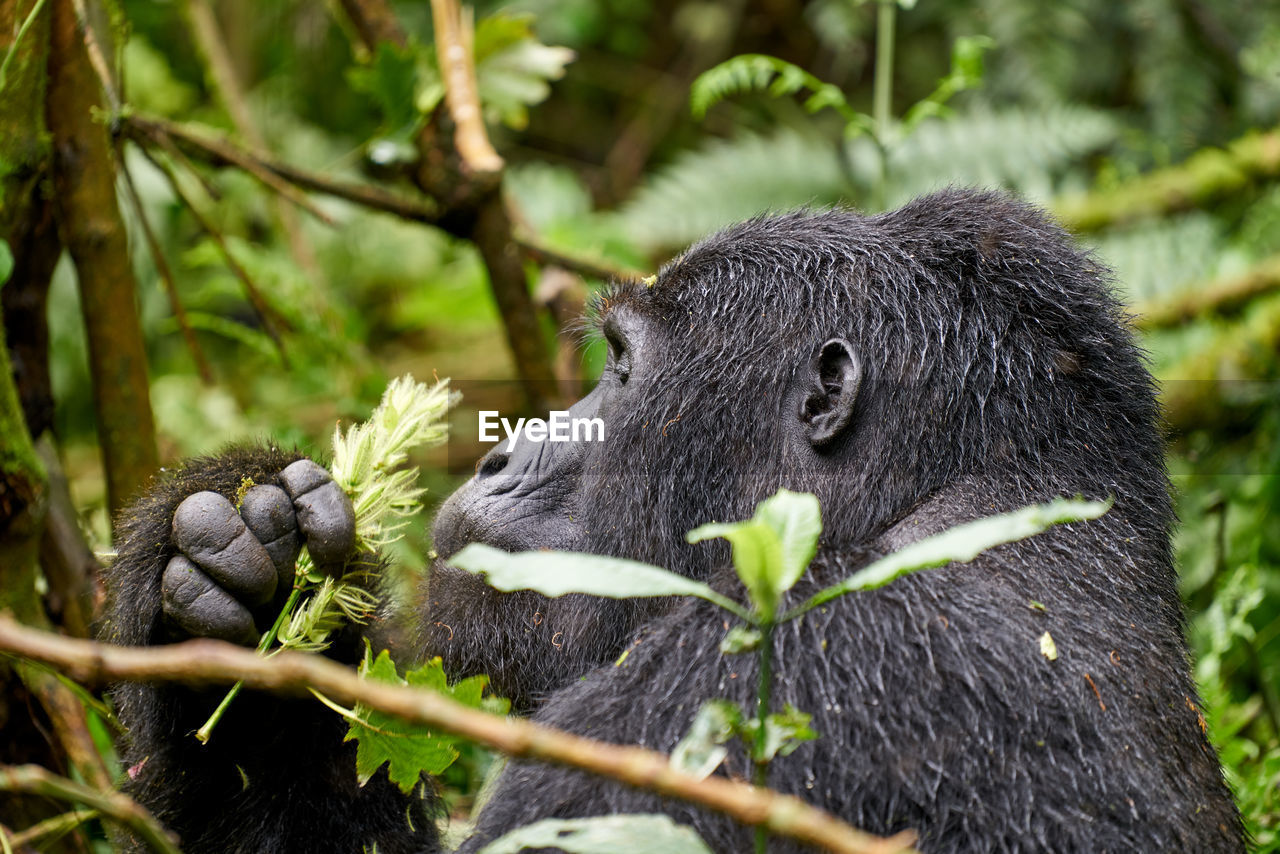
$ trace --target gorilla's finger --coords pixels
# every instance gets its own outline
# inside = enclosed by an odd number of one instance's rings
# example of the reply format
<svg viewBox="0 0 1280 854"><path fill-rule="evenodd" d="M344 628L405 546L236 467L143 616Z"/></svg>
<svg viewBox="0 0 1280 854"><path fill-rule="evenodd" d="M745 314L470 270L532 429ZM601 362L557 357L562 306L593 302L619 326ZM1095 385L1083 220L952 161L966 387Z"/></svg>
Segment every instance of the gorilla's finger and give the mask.
<svg viewBox="0 0 1280 854"><path fill-rule="evenodd" d="M164 615L174 624L192 636L216 638L245 645L256 644L258 635L250 612L229 593L218 585L187 558L179 555L171 559L163 572L161 590Z"/></svg>
<svg viewBox="0 0 1280 854"><path fill-rule="evenodd" d="M262 544L275 565L278 575L279 588L292 585L295 565L300 548L300 539L297 520L292 501L283 489L270 485L258 485L248 490L241 501L240 514L249 530Z"/></svg>
<svg viewBox="0 0 1280 854"><path fill-rule="evenodd" d="M303 459L291 464L280 473L280 480L292 499L300 528L311 556L319 566L334 566L342 564L353 550L355 543L355 518L350 499L332 479L327 471L312 461Z"/></svg>
<svg viewBox="0 0 1280 854"><path fill-rule="evenodd" d="M173 534L179 549L206 572L213 580L249 606L260 605L270 600L277 586L277 569L270 556L226 498L216 493L206 491L191 494L178 506L173 519Z"/></svg>

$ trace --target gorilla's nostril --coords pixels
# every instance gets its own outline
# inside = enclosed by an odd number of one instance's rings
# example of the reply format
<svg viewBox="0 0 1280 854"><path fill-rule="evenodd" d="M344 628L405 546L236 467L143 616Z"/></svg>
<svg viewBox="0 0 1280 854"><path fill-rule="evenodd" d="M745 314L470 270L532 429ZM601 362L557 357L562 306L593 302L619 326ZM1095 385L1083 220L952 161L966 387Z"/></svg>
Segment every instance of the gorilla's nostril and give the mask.
<svg viewBox="0 0 1280 854"><path fill-rule="evenodd" d="M491 453L477 461L476 472L476 477L482 479L494 475L502 471L506 466L510 457L504 453Z"/></svg>

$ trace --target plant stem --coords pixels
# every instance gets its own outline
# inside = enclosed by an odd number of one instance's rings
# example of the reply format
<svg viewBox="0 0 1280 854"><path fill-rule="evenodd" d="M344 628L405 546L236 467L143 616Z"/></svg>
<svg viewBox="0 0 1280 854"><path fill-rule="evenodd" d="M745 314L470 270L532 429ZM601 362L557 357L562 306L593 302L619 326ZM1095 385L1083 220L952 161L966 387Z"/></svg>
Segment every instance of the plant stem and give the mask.
<svg viewBox="0 0 1280 854"><path fill-rule="evenodd" d="M257 648L258 653L265 653L275 642L281 627L292 611L307 584L304 577L299 576L289 596L270 629L262 636ZM227 709L243 687L243 682L236 682L228 692L208 719L196 733L196 738L203 744L208 744L212 731Z"/></svg>
<svg viewBox="0 0 1280 854"><path fill-rule="evenodd" d="M763 758L767 740L766 722L771 699L774 622L768 621L759 626L762 637L760 646L756 717L758 724L756 735L754 785L762 789L767 788L769 759ZM758 825L755 834L755 854L767 854L768 830L764 825Z"/></svg>
<svg viewBox="0 0 1280 854"><path fill-rule="evenodd" d="M874 75L874 88L873 115L876 127L876 135L882 142L887 141L891 116L891 105L895 19L897 0L880 0L877 14L876 63Z"/></svg>
<svg viewBox="0 0 1280 854"><path fill-rule="evenodd" d="M873 113L874 125L873 139L875 143L879 164L879 173L872 189L871 205L876 210L883 210L886 205L889 149L891 133L893 62L897 0L880 0L877 15L876 60L874 75Z"/></svg>

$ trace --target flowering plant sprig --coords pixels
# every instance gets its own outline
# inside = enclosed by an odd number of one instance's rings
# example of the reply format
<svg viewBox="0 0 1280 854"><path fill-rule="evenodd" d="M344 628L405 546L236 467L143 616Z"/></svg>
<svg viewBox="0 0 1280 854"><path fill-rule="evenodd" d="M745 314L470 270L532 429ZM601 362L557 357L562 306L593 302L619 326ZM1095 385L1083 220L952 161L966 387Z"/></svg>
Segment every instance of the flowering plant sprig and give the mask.
<svg viewBox="0 0 1280 854"><path fill-rule="evenodd" d="M269 656L284 648L317 653L329 647L333 633L349 623L363 624L373 615L379 601L366 585L378 565L368 557L400 539L411 517L421 510L425 489L417 486L418 468L403 466L412 451L445 443L449 434L445 416L461 395L449 389L447 378L429 386L407 375L392 381L368 421L347 428L335 427L330 474L351 500L354 512L356 552L336 578L318 570L304 545L296 562L294 586L275 622L260 640L258 651ZM237 682L195 736L206 743L214 727L243 685Z"/></svg>

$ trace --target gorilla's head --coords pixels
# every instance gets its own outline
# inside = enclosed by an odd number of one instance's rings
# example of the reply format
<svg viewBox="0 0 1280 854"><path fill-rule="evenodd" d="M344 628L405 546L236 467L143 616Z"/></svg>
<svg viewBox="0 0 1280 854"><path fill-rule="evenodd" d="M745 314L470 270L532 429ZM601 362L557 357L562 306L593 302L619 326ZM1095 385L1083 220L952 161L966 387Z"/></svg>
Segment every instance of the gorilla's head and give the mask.
<svg viewBox="0 0 1280 854"><path fill-rule="evenodd" d="M743 518L779 487L818 494L823 506L825 548L865 544L918 504L960 480L991 491L991 512L1062 494L1117 495L1120 510L1162 536L1169 519L1152 386L1097 266L1039 213L999 195L952 192L930 195L892 213L871 217L841 211L762 218L731 228L695 246L664 268L654 282L618 282L597 298L588 321L608 341L609 362L596 388L572 408L571 416L603 418L604 442L519 443L509 454L502 444L483 459L474 478L452 495L436 519L434 544L444 558L473 540L511 550L555 548L631 557L702 578L728 558L724 542L687 546L683 534L701 523ZM456 645L462 600L481 593L479 583L437 567L430 620L448 621ZM645 612L640 606L592 605L591 611L619 609L595 657L606 661ZM581 624L544 627L560 606L513 597L535 612L528 635L560 630L562 643ZM499 673L522 652L516 647L485 663L480 656L463 669Z"/></svg>

